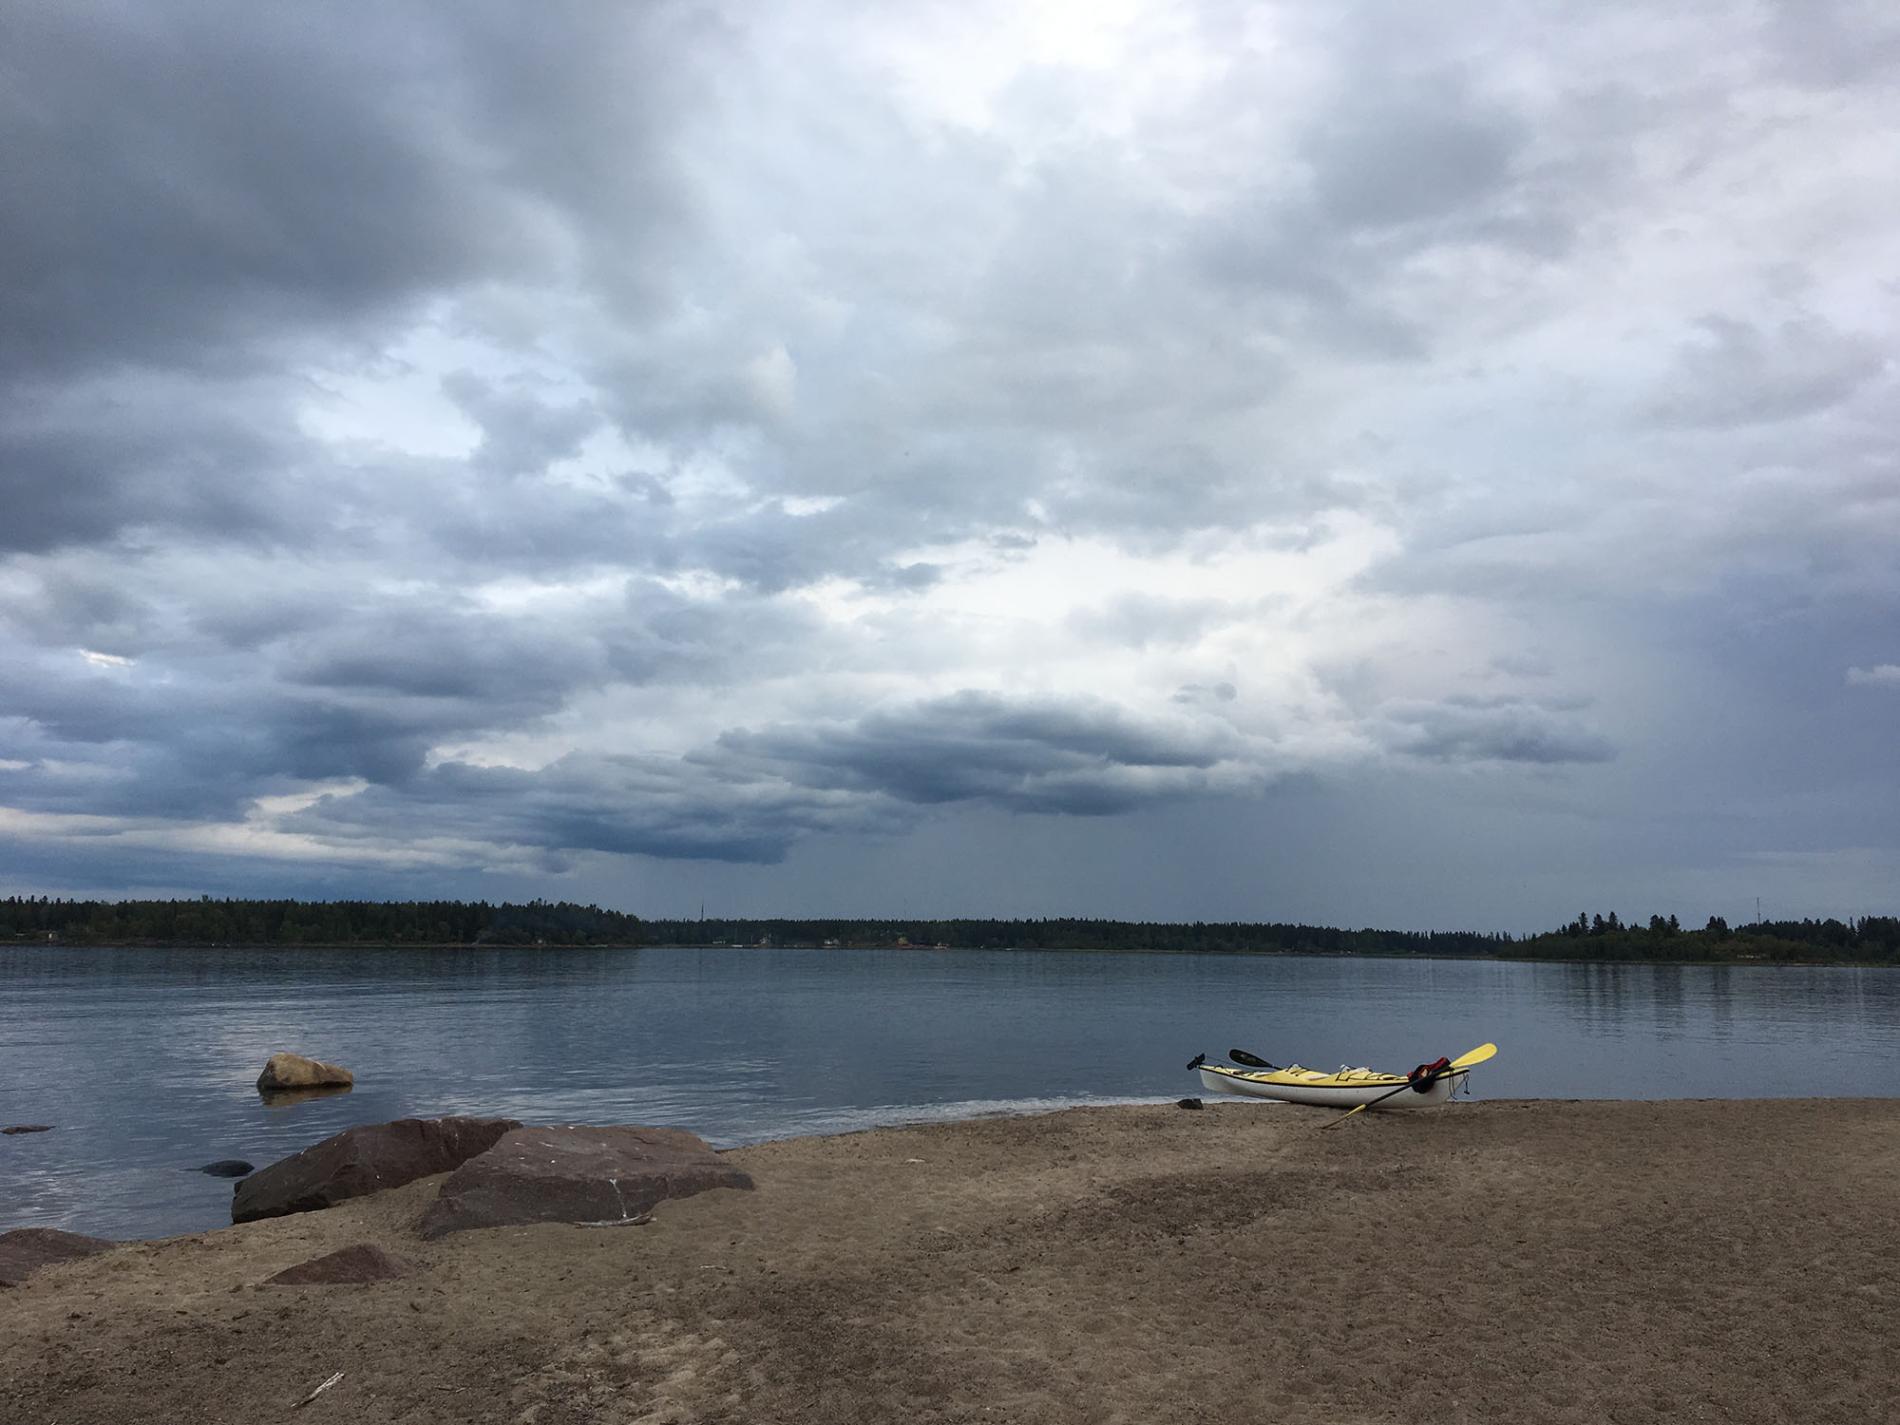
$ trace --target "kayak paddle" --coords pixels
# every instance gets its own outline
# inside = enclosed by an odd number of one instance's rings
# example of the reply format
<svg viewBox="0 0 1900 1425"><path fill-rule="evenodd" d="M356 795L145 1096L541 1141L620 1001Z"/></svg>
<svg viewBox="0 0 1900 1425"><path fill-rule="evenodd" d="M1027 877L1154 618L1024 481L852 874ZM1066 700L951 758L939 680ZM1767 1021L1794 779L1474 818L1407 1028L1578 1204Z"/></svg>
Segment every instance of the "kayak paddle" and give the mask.
<svg viewBox="0 0 1900 1425"><path fill-rule="evenodd" d="M1234 1062L1252 1069L1274 1071L1279 1067L1245 1050L1236 1048L1228 1050L1228 1058Z"/></svg>
<svg viewBox="0 0 1900 1425"><path fill-rule="evenodd" d="M1476 1066L1494 1057L1498 1051L1495 1043L1487 1043L1472 1050L1452 1061L1443 1068L1427 1075L1423 1081L1427 1087L1438 1078ZM1325 1129L1334 1128L1362 1110L1370 1108L1414 1087L1417 1081L1409 1079L1397 1088L1367 1103L1358 1105L1321 1127Z"/></svg>

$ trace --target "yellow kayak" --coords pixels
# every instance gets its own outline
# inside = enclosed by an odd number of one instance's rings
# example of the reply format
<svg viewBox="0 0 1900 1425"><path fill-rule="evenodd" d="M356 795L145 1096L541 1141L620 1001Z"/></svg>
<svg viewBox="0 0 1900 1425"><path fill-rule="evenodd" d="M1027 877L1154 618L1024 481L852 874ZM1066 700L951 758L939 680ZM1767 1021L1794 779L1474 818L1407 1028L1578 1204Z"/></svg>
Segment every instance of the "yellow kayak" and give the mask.
<svg viewBox="0 0 1900 1425"><path fill-rule="evenodd" d="M1381 1111L1431 1106L1448 1102L1474 1066L1496 1055L1496 1046L1489 1043L1439 1067L1426 1066L1410 1075L1384 1073L1365 1068L1344 1068L1330 1073L1297 1065L1259 1070L1202 1063L1196 1066L1207 1092L1347 1109L1375 1106Z"/></svg>

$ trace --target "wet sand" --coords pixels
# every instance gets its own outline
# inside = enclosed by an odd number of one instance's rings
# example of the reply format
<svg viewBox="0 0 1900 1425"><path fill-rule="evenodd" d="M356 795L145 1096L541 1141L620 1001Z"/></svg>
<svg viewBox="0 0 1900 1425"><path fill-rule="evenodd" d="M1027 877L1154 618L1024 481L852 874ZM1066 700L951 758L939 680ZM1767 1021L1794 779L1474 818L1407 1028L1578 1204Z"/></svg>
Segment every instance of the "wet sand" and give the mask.
<svg viewBox="0 0 1900 1425"><path fill-rule="evenodd" d="M124 1422L693 1422L697 1421L1416 1422L1885 1421L1900 1405L1900 1099L1651 1103L1484 1103L1356 1120L1325 1134L1323 1111L1235 1103L1199 1113L1156 1107L1097 1109L761 1145L733 1153L759 1186L664 1204L646 1227L495 1229L421 1243L414 1231L436 1179L318 1213L152 1243L49 1269L0 1296L0 1416L12 1425ZM364 1286L262 1286L263 1278L320 1252L374 1242L417 1266L413 1278ZM345 1377L301 1410L295 1403L338 1370Z"/></svg>

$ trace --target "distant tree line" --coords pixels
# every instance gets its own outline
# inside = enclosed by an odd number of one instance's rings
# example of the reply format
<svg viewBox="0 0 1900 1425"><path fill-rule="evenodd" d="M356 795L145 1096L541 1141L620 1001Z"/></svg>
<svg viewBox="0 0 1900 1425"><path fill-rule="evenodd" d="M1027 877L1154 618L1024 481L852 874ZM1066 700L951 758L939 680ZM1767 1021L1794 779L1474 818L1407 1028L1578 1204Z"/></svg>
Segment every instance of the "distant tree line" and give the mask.
<svg viewBox="0 0 1900 1425"><path fill-rule="evenodd" d="M594 906L538 900L523 904L212 899L128 901L69 900L16 896L0 901L0 943L391 946L677 946L681 945L870 946L1341 954L1475 958L1900 963L1900 919L1893 917L1762 922L1733 928L1717 916L1699 930L1684 929L1672 916L1651 916L1646 925L1588 912L1554 932L1518 938L1505 933L1348 929L1273 922L1134 922L1077 918L904 920L878 919L643 919Z"/></svg>
<svg viewBox="0 0 1900 1425"><path fill-rule="evenodd" d="M1513 942L1508 934L1484 932L1423 932L1343 929L1287 923L1198 922L1134 922L1077 918L906 920L864 919L771 919L651 920L644 926L649 945L746 944L872 946L907 945L976 948L1140 950L1454 956L1496 956Z"/></svg>
<svg viewBox="0 0 1900 1425"><path fill-rule="evenodd" d="M1778 962L1900 964L1900 919L1892 916L1763 921L1731 928L1725 917L1711 916L1701 930L1682 929L1675 916L1651 916L1645 926L1621 922L1615 911L1608 915L1583 913L1559 930L1521 940L1515 952L1525 958L1543 959L1686 960L1762 960Z"/></svg>
<svg viewBox="0 0 1900 1425"><path fill-rule="evenodd" d="M0 903L0 940L48 940L88 944L299 945L629 945L642 943L639 917L590 906L536 900L525 905L446 901L404 902L201 899L110 902L11 897Z"/></svg>

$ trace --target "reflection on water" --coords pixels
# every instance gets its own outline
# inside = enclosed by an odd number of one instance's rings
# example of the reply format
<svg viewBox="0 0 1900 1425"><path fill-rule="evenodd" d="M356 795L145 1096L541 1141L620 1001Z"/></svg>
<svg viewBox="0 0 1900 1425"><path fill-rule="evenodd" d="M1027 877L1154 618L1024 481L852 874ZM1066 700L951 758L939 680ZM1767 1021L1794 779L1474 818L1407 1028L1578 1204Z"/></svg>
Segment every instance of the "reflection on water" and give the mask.
<svg viewBox="0 0 1900 1425"><path fill-rule="evenodd" d="M353 1085L326 1085L301 1088L277 1089L258 1087L256 1091L263 1106L267 1108L288 1108L298 1104L347 1095L353 1091Z"/></svg>
<svg viewBox="0 0 1900 1425"><path fill-rule="evenodd" d="M238 1157L263 1165L346 1126L412 1114L500 1114L538 1122L634 1122L688 1126L720 1145L889 1123L1130 1099L1168 1100L1196 1090L1181 1066L1192 1053L1241 1046L1272 1061L1405 1067L1495 1039L1503 1052L1472 1078L1478 1097L1676 1097L1900 1094L1900 972L1891 970L1066 953L740 950L551 951L77 950L0 948L0 1123L54 1123L56 1132L0 1139L0 1228L43 1224L123 1237L195 1230L225 1221L229 1188L193 1170L208 1160ZM288 1049L354 1069L356 1087L266 1103L252 1087L265 1058Z"/></svg>

